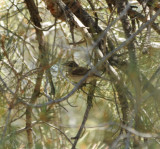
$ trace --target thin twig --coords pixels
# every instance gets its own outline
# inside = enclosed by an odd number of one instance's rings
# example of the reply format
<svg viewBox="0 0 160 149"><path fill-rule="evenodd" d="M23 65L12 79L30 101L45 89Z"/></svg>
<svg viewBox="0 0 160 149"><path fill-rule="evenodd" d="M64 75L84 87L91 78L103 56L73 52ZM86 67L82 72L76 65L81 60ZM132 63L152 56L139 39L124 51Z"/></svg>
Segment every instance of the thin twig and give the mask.
<svg viewBox="0 0 160 149"><path fill-rule="evenodd" d="M77 134L74 138L75 140L73 146L72 144L72 149L75 149L77 143L83 130L85 126L85 124L88 118L88 116L92 106L92 101L94 97L94 94L96 86L96 81L95 79L92 83L91 81L92 86L90 88L87 98L87 105L85 113L83 119L82 123Z"/></svg>

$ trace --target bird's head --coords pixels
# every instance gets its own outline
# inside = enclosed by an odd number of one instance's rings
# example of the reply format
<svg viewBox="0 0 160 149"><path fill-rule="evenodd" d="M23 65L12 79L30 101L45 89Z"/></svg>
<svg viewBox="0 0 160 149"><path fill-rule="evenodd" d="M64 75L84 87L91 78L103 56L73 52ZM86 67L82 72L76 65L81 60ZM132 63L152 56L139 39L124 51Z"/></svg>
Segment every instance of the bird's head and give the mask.
<svg viewBox="0 0 160 149"><path fill-rule="evenodd" d="M79 67L77 63L73 61L69 61L63 64L66 66L72 68Z"/></svg>

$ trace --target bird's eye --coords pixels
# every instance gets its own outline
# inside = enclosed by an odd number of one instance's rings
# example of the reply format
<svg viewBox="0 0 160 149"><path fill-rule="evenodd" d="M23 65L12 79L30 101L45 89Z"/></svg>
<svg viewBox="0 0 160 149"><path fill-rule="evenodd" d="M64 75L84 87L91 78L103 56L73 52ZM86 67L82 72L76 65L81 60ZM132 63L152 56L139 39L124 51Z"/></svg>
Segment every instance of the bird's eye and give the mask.
<svg viewBox="0 0 160 149"><path fill-rule="evenodd" d="M73 67L79 67L77 66L79 65L74 62L71 61L64 64L67 66L75 68Z"/></svg>
<svg viewBox="0 0 160 149"><path fill-rule="evenodd" d="M71 67L75 67L76 66L75 63L71 63L70 65Z"/></svg>
<svg viewBox="0 0 160 149"><path fill-rule="evenodd" d="M78 65L74 62L70 62L69 66L72 67L77 67Z"/></svg>

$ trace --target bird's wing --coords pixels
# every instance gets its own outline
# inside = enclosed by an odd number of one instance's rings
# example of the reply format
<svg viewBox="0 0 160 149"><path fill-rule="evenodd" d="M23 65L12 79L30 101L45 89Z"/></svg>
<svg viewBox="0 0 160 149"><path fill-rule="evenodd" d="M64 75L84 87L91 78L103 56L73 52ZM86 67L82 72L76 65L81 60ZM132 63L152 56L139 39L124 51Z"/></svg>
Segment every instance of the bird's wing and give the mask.
<svg viewBox="0 0 160 149"><path fill-rule="evenodd" d="M72 75L80 75L81 76L87 74L87 72L90 70L83 67L78 67L76 68L72 71Z"/></svg>

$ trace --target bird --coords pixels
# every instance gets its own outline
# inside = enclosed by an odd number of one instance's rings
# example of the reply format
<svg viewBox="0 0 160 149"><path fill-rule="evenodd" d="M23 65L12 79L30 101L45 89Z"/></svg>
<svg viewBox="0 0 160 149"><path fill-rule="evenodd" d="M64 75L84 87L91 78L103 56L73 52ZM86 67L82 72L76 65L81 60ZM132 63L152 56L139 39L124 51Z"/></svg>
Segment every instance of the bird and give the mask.
<svg viewBox="0 0 160 149"><path fill-rule="evenodd" d="M67 69L67 74L68 78L69 78L73 81L77 83L78 82L92 69L88 69L84 67L79 66L75 61L66 61L68 62L64 63L64 67L65 65ZM88 76L85 82L88 83L95 79L96 79L101 76L99 76L94 73L92 73L92 74Z"/></svg>

